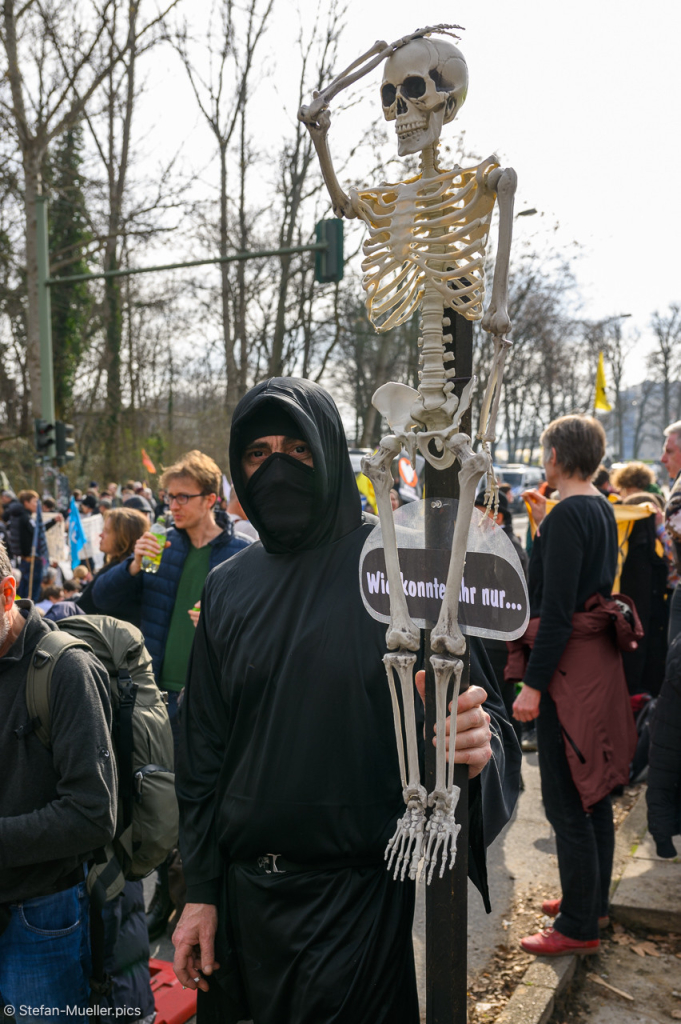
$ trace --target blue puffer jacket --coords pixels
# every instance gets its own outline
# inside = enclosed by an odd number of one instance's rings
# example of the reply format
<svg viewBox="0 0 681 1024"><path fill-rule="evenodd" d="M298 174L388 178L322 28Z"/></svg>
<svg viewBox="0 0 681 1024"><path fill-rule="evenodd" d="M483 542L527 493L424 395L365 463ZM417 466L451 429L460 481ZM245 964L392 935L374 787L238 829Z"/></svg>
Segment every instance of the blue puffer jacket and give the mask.
<svg viewBox="0 0 681 1024"><path fill-rule="evenodd" d="M182 571L190 546L190 541L185 531L171 528L167 536L171 546L165 550L157 573L140 572L135 576L131 576L128 569L132 556L96 578L92 590L93 599L98 609L104 614L117 614L126 598L141 605L141 619L140 626L148 650L152 658L154 672L158 681L161 672L168 633ZM250 544L246 539L234 537L231 523L215 538L209 542L211 548L209 566L211 570Z"/></svg>
<svg viewBox="0 0 681 1024"><path fill-rule="evenodd" d="M117 1011L127 1021L149 1017L154 1013L154 997L151 987L148 961L150 953L142 882L126 881L124 890L119 896L104 904L102 915L104 927L104 966L112 981L112 990L108 996L103 997L100 1007Z"/></svg>

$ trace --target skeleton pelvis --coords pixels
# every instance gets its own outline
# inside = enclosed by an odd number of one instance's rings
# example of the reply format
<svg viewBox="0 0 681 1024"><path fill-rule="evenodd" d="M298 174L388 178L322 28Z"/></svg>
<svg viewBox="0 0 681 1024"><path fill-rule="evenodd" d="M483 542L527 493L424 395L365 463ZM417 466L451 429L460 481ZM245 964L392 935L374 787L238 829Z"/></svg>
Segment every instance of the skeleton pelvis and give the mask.
<svg viewBox="0 0 681 1024"><path fill-rule="evenodd" d="M416 435L417 445L424 458L435 468L439 470L447 469L454 463L458 456L458 445L452 442L453 438L460 439L465 442L470 442L468 435L457 434L457 426L454 424L446 430L419 431Z"/></svg>
<svg viewBox="0 0 681 1024"><path fill-rule="evenodd" d="M377 389L372 398L372 404L386 420L394 434L405 434L415 422L411 414L412 404L420 397L417 391L405 384L396 382L388 382Z"/></svg>

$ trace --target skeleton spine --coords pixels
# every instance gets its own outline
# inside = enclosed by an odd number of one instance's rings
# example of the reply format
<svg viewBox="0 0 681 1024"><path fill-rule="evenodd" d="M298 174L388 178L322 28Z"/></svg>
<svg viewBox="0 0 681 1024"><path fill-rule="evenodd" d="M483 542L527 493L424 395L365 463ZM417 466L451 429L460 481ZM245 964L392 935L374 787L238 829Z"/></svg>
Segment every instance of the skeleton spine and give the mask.
<svg viewBox="0 0 681 1024"><path fill-rule="evenodd" d="M422 332L420 340L422 369L419 374L420 383L418 389L422 397L424 408L430 411L440 408L448 398L444 389L447 379L443 358L445 340L442 332L444 306L442 298L438 290L428 278L425 283L422 304ZM436 166L436 154L437 144L422 150L421 171L423 180L437 176L438 172ZM445 229L435 228L432 234L443 234ZM435 247L432 252L437 252L439 248ZM439 247L440 251L444 252L444 247Z"/></svg>

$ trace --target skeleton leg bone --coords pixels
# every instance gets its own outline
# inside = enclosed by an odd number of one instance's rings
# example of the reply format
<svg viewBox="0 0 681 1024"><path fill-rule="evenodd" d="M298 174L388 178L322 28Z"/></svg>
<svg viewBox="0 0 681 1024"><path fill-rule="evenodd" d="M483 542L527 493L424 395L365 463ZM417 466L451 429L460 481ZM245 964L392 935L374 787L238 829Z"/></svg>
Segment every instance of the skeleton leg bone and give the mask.
<svg viewBox="0 0 681 1024"><path fill-rule="evenodd" d="M426 825L426 848L424 858L424 867L427 885L431 882L439 856L441 855L440 878L442 878L449 858L449 868L453 867L455 861L457 837L461 827L455 820L455 811L460 793L459 787L453 786L453 766L456 730L457 703L463 664L461 659L434 655L430 659L435 676L437 741L435 790L428 796L428 805L434 809ZM454 676L450 730L449 771L447 767L446 730L447 695L450 679Z"/></svg>
<svg viewBox="0 0 681 1024"><path fill-rule="evenodd" d="M468 533L472 515L477 485L482 476L488 471L490 463L489 453L484 452L474 453L467 439L459 448L458 455L461 465L459 476L460 495L446 587L438 621L431 634L431 649L438 654L462 655L465 651L465 641L458 624L458 611L459 597L465 562Z"/></svg>
<svg viewBox="0 0 681 1024"><path fill-rule="evenodd" d="M384 655L384 662L394 691L393 671L397 672L400 680L407 752L407 765L408 775L403 793L407 811L397 823L396 830L386 849L385 857L388 861L388 870L392 869L394 863L394 879L404 880L408 869L411 880L416 878L424 836L427 794L420 782L420 774L414 705L414 691L413 668L416 658L414 653L397 652ZM400 727L398 737L398 757L402 741L402 732ZM393 703L396 729L401 725ZM402 756L401 768L404 774L404 760Z"/></svg>
<svg viewBox="0 0 681 1024"><path fill-rule="evenodd" d="M371 481L374 487L378 512L382 533L387 576L390 590L390 622L386 637L386 643L389 650L403 648L418 652L420 645L420 633L410 617L401 580L396 534L390 497L390 490L393 484L390 468L392 461L402 448L402 441L395 436L389 435L382 439L376 453L362 460L362 470Z"/></svg>

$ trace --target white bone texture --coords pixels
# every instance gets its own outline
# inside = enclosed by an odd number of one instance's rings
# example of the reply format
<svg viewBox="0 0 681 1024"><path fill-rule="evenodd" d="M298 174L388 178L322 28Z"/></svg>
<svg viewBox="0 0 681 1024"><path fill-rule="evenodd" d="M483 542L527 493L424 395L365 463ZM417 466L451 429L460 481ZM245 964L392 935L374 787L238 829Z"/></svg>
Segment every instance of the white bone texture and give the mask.
<svg viewBox="0 0 681 1024"><path fill-rule="evenodd" d="M433 285L441 303L454 308L468 319L482 319L485 290L484 259L496 193L486 185L489 172L499 166L496 157L491 157L478 167L440 172L426 182L422 177L404 183L386 184L370 189L351 190L350 196L354 211L367 225L368 236L363 245L363 282L369 319L380 333L407 321L423 299L426 282Z"/></svg>
<svg viewBox="0 0 681 1024"><path fill-rule="evenodd" d="M444 169L436 161L441 128L456 116L466 97L469 76L463 55L450 41L431 37L454 26L435 26L420 30L388 46L380 41L354 62L298 113L312 137L336 215L363 219L369 233L364 243L363 282L369 319L379 333L402 324L420 307L421 315L419 389L391 381L378 388L372 402L392 430L361 466L374 485L390 590L390 624L385 638L389 652L384 658L392 702L400 771L406 808L385 853L395 878L416 877L421 856L428 885L439 861L441 877L454 863L459 829L454 816L460 790L453 784L456 708L466 643L458 623L458 602L465 563L467 539L479 480L487 475L486 504L494 510L498 501L489 446L494 439L506 355L509 348L508 281L516 174L511 168L501 168L493 155L476 167ZM414 704L413 668L421 637L410 616L401 581L398 548L390 500L392 461L404 448L414 462L417 449L434 468L446 469L459 462L459 501L444 599L430 639L435 680L437 744L435 789L428 795L420 782ZM335 174L327 142L330 98L386 59L380 96L385 119L395 123L399 155L421 152L420 174L405 181L343 191ZM446 309L472 320L482 320L482 328L494 337L494 357L483 400L477 436L482 450L475 451L470 436L459 429L478 381L473 376L458 398L454 393L452 356L445 352ZM486 248L495 201L499 202L499 236L491 299L483 316ZM449 687L453 678L449 766L444 743Z"/></svg>
<svg viewBox="0 0 681 1024"><path fill-rule="evenodd" d="M427 885L431 883L439 855L441 856L440 879L444 874L448 858L450 870L455 864L457 838L461 827L455 820L454 814L460 794L459 788L453 785L453 757L450 761L448 772L444 736L436 749L436 771L435 788L428 798L428 805L434 809L426 824L426 845L423 868L426 873ZM433 655L430 660L434 670L436 698L436 720L444 722L446 718L447 695L451 677L454 675L450 729L450 740L456 733L457 705L463 663L460 659L446 658Z"/></svg>

